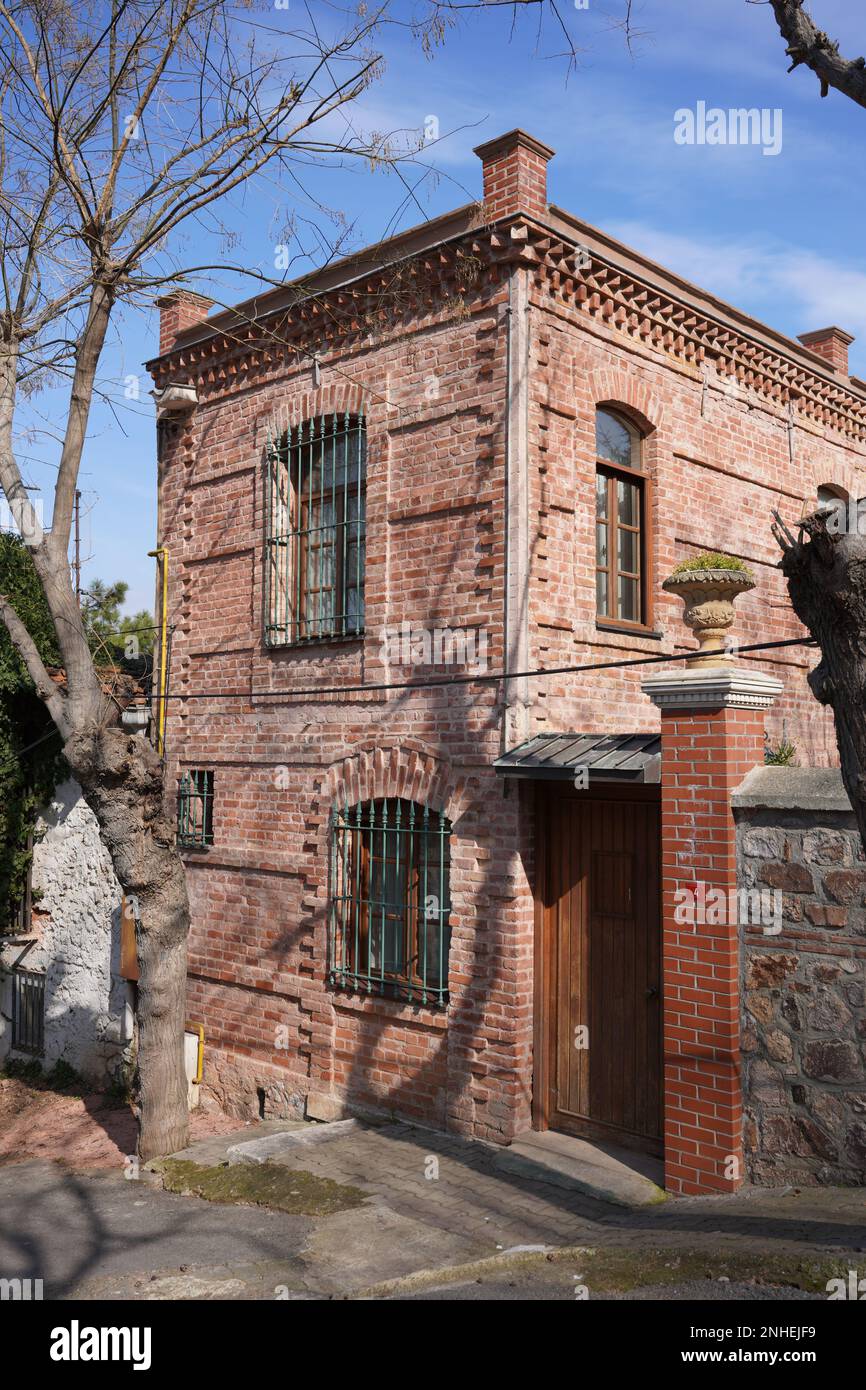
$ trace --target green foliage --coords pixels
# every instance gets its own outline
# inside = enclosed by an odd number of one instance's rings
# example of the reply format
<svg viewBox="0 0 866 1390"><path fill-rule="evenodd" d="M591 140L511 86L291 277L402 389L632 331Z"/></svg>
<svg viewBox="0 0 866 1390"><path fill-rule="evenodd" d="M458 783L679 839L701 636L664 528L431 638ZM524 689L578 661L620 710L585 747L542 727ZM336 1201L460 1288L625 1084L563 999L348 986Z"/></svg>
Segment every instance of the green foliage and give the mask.
<svg viewBox="0 0 866 1390"><path fill-rule="evenodd" d="M35 1058L26 1059L12 1058L7 1058L3 1065L1 1074L12 1079L20 1080L30 1084L37 1083L44 1080L42 1066L39 1060Z"/></svg>
<svg viewBox="0 0 866 1390"><path fill-rule="evenodd" d="M15 908L23 892L32 855L28 843L39 807L49 800L58 781L65 775L65 765L59 746L59 736L4 628L0 623L0 933L13 926ZM3 532L0 536L0 592L4 593L32 636L43 660L49 667L59 665L59 652L52 620L30 556L19 537Z"/></svg>
<svg viewBox="0 0 866 1390"><path fill-rule="evenodd" d="M783 736L779 743L775 748L767 746L764 751L764 761L766 765L791 766L799 766L797 756L797 749L795 744Z"/></svg>
<svg viewBox="0 0 866 1390"><path fill-rule="evenodd" d="M754 575L748 565L740 559L718 552L703 552L679 562L672 571L672 576L679 576L696 571L711 570L731 570L750 580L754 580Z"/></svg>
<svg viewBox="0 0 866 1390"><path fill-rule="evenodd" d="M60 665L59 650L51 616L37 575L29 553L19 537L9 533L0 533L0 592L4 593L31 635L44 662L50 666ZM4 627L0 624L0 692L14 693L32 686L26 669L18 656Z"/></svg>
<svg viewBox="0 0 866 1390"><path fill-rule="evenodd" d="M88 1093L89 1089L80 1074L68 1063L61 1057L56 1061L46 1077L46 1083L49 1089L56 1091L71 1092L77 1095L84 1095Z"/></svg>
<svg viewBox="0 0 866 1390"><path fill-rule="evenodd" d="M122 580L108 586L100 580L95 580L82 595L82 609L91 649L97 664L111 663L118 652L123 652L128 657L152 652L155 638L154 621L152 614L146 610L121 617L120 610L125 600L129 585ZM134 639L135 645L126 639Z"/></svg>
<svg viewBox="0 0 866 1390"><path fill-rule="evenodd" d="M89 1094L91 1089L76 1070L62 1058L56 1061L49 1071L45 1072L41 1062L35 1058L10 1058L6 1059L0 1072L4 1076L19 1080L42 1089L82 1096Z"/></svg>

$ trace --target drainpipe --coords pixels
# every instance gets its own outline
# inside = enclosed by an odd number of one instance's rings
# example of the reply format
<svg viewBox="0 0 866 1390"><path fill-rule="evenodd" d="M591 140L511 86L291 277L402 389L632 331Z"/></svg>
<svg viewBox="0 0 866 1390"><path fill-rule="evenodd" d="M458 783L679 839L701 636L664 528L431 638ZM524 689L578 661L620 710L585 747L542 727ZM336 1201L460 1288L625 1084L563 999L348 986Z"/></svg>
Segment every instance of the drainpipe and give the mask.
<svg viewBox="0 0 866 1390"><path fill-rule="evenodd" d="M158 705L156 727L156 749L160 756L164 755L166 706L167 646L168 552L167 547L161 546L147 554L158 559L161 591L160 644L160 663Z"/></svg>

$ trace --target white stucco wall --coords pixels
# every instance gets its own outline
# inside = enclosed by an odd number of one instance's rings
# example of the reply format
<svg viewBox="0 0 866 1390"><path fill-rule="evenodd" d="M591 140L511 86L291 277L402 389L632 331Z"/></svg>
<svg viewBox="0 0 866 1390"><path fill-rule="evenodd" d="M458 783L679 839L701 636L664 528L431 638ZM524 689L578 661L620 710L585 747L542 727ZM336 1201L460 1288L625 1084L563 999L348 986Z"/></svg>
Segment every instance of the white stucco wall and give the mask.
<svg viewBox="0 0 866 1390"><path fill-rule="evenodd" d="M95 1085L109 1081L129 1050L132 1034L131 986L119 976L121 892L108 855L101 842L95 818L81 796L79 785L71 780L59 786L40 818L36 832L45 831L34 847L33 873L35 945L24 954L21 942L0 946L0 959L7 968L17 960L25 968L46 973L43 1065L47 1070L61 1057ZM11 981L3 979L0 1025L0 1057L11 1047Z"/></svg>

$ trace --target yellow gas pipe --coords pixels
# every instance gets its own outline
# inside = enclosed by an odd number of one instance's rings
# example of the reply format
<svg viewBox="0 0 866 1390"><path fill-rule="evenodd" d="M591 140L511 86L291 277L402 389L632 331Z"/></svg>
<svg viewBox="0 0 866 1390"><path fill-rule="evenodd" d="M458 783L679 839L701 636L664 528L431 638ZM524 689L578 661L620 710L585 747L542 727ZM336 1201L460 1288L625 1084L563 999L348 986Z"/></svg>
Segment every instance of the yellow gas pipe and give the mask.
<svg viewBox="0 0 866 1390"><path fill-rule="evenodd" d="M169 553L166 547L162 546L148 553L149 557L157 558L160 563L161 603L160 638L160 671L157 722L157 735L156 744L157 752L162 756L164 752L164 738L166 710L167 646L168 562Z"/></svg>

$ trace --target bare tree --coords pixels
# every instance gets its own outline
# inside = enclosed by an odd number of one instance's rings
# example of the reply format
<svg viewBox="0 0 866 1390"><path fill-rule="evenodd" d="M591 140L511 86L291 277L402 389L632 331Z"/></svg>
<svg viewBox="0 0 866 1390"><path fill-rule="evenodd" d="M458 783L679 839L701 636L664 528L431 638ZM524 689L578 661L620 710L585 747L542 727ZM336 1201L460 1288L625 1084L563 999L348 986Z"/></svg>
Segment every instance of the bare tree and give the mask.
<svg viewBox="0 0 866 1390"><path fill-rule="evenodd" d="M808 67L819 79L821 96L826 97L832 87L862 106L866 106L866 59L862 56L847 59L839 52L839 44L818 27L804 7L804 0L770 0L780 32L787 44L786 52L791 60L789 72L802 65Z"/></svg>
<svg viewBox="0 0 866 1390"><path fill-rule="evenodd" d="M0 481L47 598L65 668L64 689L52 680L29 633L6 597L0 595L0 615L62 739L66 758L96 819L123 891L136 900L139 966L138 1085L141 1155L146 1158L183 1147L188 1132L183 1037L189 907L184 874L165 807L163 762L147 741L128 735L94 665L70 577L68 550L76 486L109 325L118 308L151 299L155 290L184 279L170 257L176 232L268 167L301 189L307 166L354 158L389 159L382 139L357 136L349 121L331 119L374 80L381 60L374 43L384 11L329 12L328 39L309 21L290 30L257 18L247 2L230 9L218 0L0 0ZM43 532L16 462L13 438L22 402L47 379L69 383L50 530Z"/></svg>

